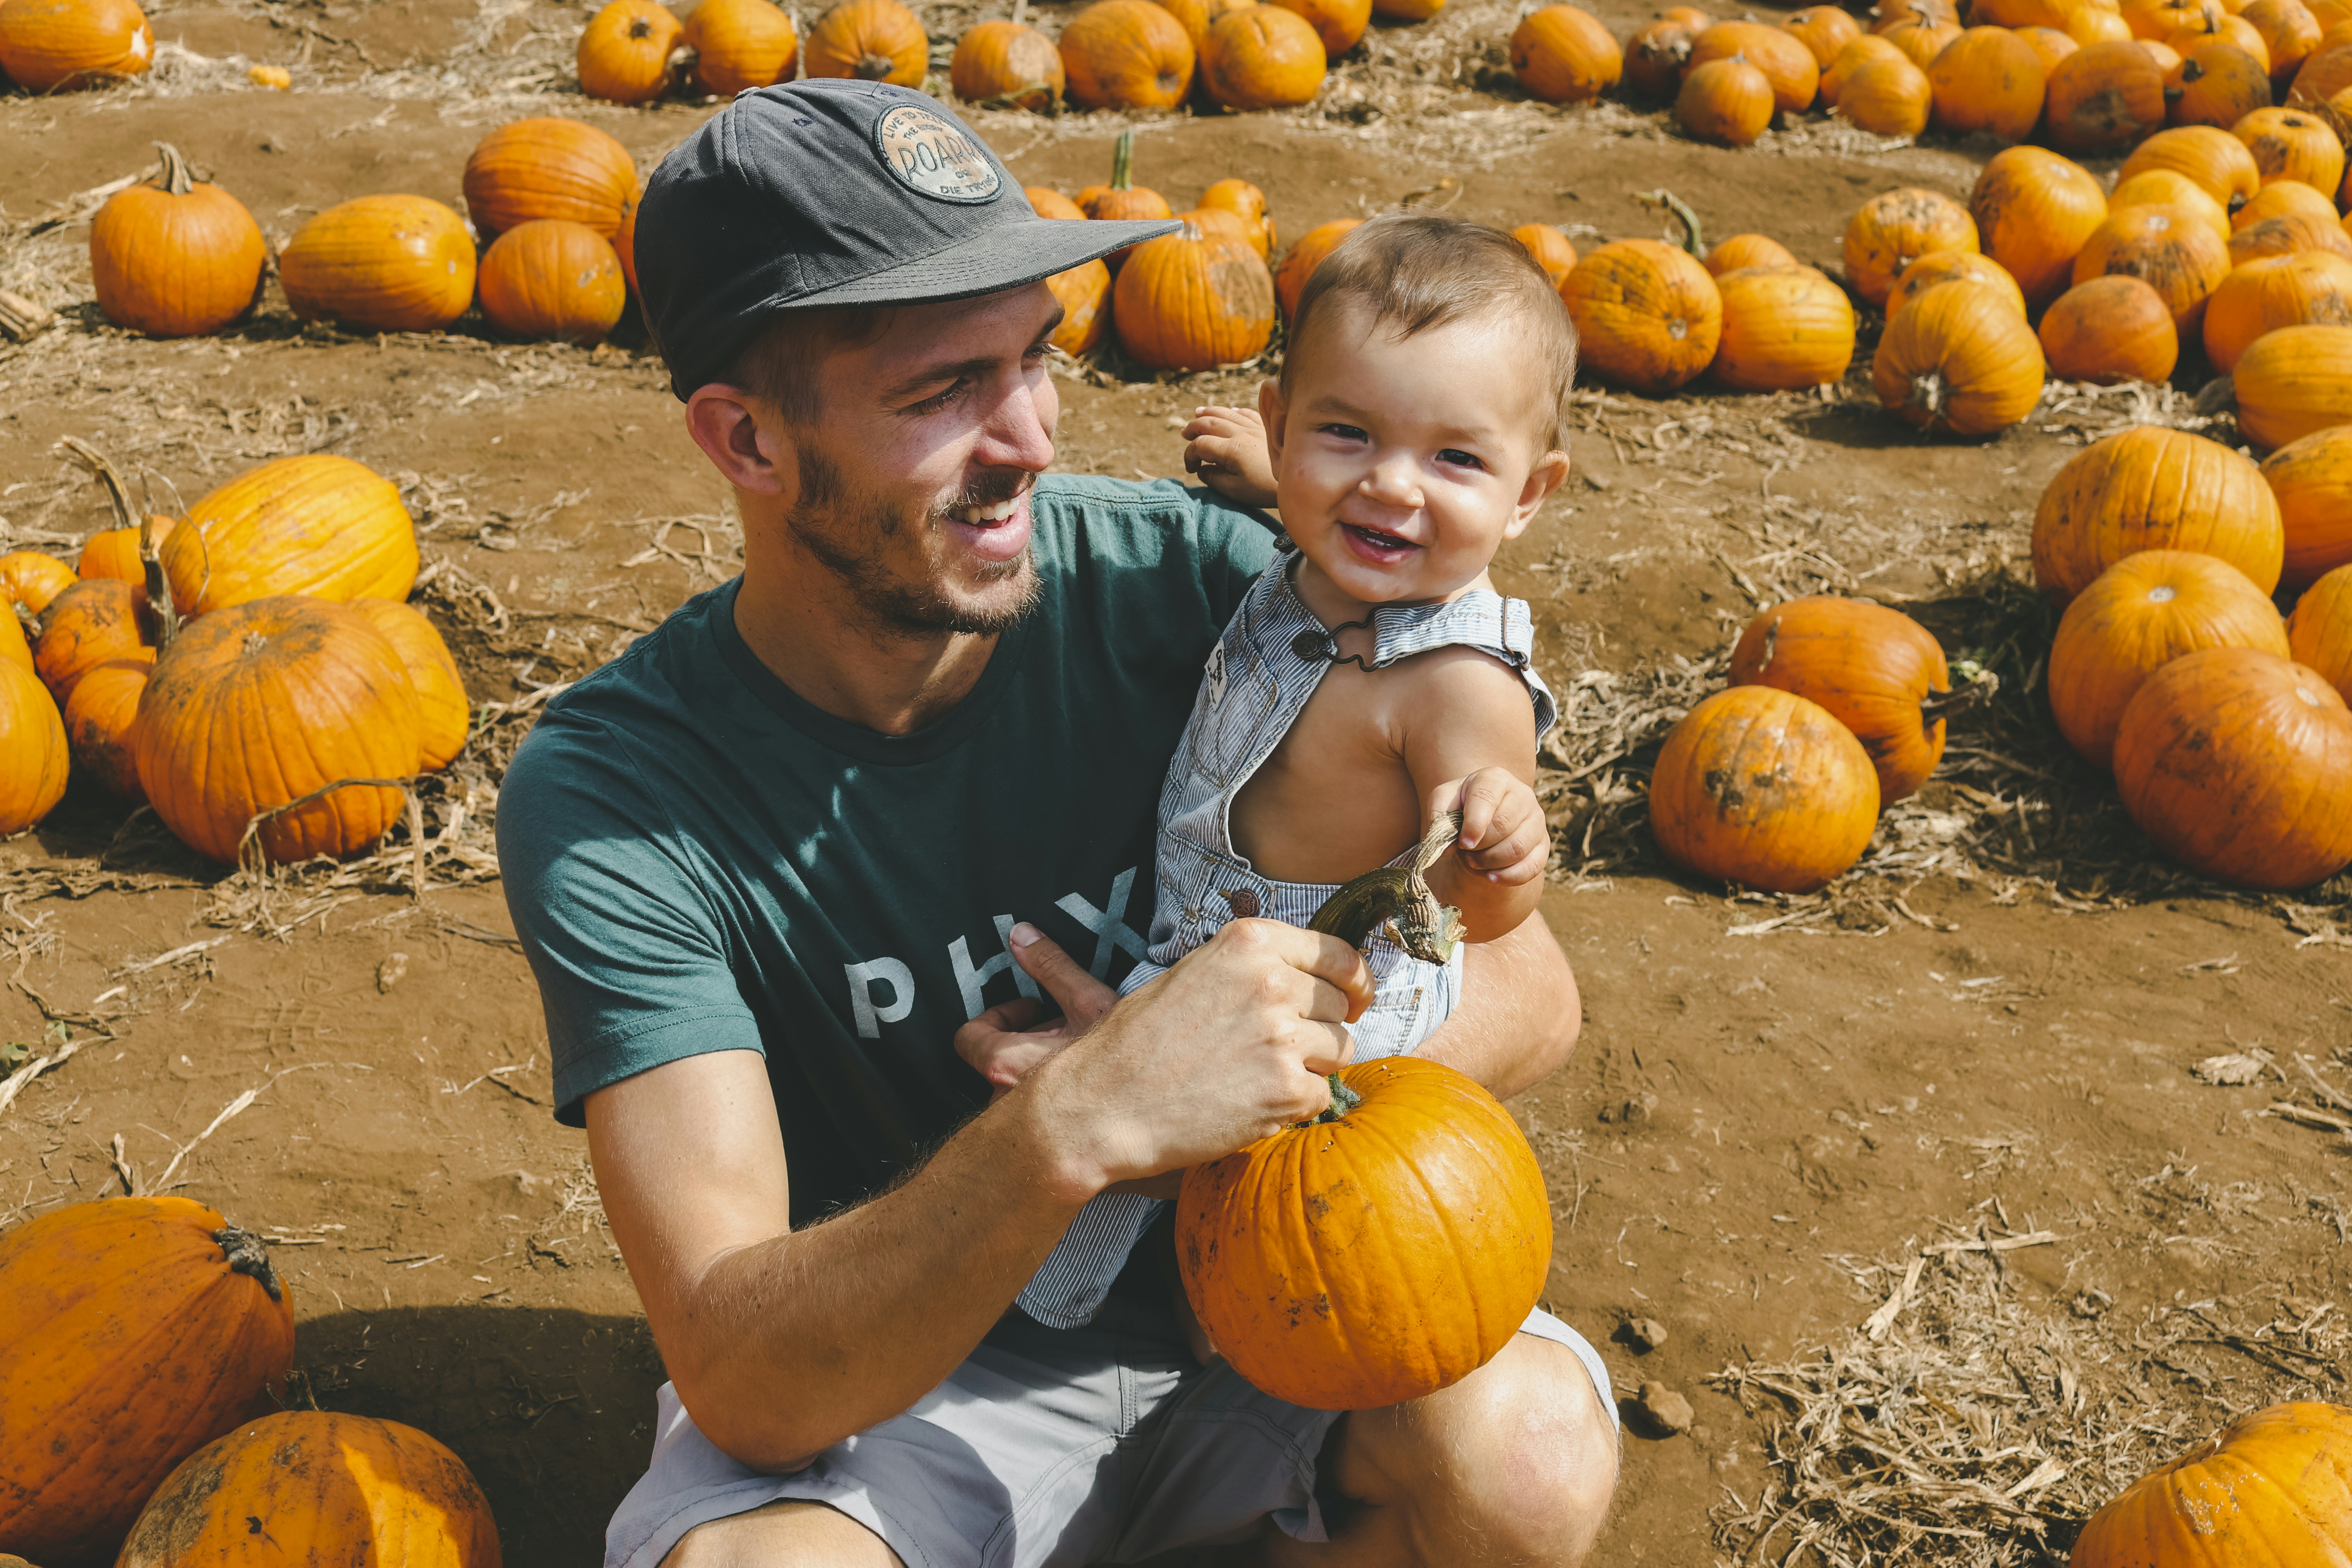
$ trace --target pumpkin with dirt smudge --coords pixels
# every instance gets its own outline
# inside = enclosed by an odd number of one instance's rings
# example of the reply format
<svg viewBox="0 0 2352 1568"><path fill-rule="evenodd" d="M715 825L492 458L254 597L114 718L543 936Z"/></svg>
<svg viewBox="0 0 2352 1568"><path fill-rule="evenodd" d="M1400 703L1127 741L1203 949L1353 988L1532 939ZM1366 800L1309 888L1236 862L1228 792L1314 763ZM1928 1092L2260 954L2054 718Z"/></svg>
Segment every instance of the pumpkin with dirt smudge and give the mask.
<svg viewBox="0 0 2352 1568"><path fill-rule="evenodd" d="M2061 600L2070 600L2116 563L2138 551L2187 550L2212 555L2234 566L2267 595L2279 584L2284 538L2276 500L2255 464L2230 447L2195 434L2144 425L2110 435L2071 458L2047 486L2038 505L2031 542L2035 584Z"/></svg>
<svg viewBox="0 0 2352 1568"><path fill-rule="evenodd" d="M2167 110L2163 69L2148 47L2137 40L2110 40L2090 43L2062 60L2050 74L2046 88L2045 114L2051 141L2066 153L2095 153L2124 152L2164 126Z"/></svg>
<svg viewBox="0 0 2352 1568"><path fill-rule="evenodd" d="M1648 811L1657 844L1673 864L1699 876L1768 891L1804 893L1817 890L1853 864L1869 844L1879 807L1879 784L1871 760L1855 736L1826 710L1805 699L1767 685L1747 685L1718 692L1698 704L1675 727L1661 750L1652 776Z"/></svg>
<svg viewBox="0 0 2352 1568"><path fill-rule="evenodd" d="M2021 146L2005 149L1988 162L1972 190L1969 209L1979 232L1979 248L2009 271L2031 306L2039 309L2070 287L2073 264L2083 245L2108 215L2108 203L2097 180L2074 162L2037 147Z"/></svg>
<svg viewBox="0 0 2352 1568"><path fill-rule="evenodd" d="M1863 746L1877 776L1882 806L1914 795L1932 773L1944 749L1948 715L1970 699L1957 699L1943 648L1933 636L1909 616L1866 600L1813 595L1783 603L1761 613L1745 628L1733 651L1728 673L1734 687L1761 685L1786 691L1820 706L1851 731Z"/></svg>
<svg viewBox="0 0 2352 1568"><path fill-rule="evenodd" d="M1145 241L1133 249L1113 289L1113 316L1121 344L1137 362L1154 368L1196 371L1247 361L1263 353L1271 338L1276 305L1273 278L1246 239L1188 221L1177 233Z"/></svg>
<svg viewBox="0 0 2352 1568"><path fill-rule="evenodd" d="M1980 250L1979 228L1967 208L1945 195L1919 188L1902 188L1884 193L1864 203L1848 224L1843 244L1846 279L1867 303L1883 306L1901 273L1920 257L1943 250Z"/></svg>

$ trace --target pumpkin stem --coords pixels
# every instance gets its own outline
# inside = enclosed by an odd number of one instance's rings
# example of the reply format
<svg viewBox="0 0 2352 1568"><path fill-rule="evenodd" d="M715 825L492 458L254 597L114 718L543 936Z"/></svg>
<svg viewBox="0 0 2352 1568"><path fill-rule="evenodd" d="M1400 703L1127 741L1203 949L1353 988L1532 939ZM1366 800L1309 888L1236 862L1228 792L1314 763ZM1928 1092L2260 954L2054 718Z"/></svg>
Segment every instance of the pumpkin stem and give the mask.
<svg viewBox="0 0 2352 1568"><path fill-rule="evenodd" d="M105 456L77 437L63 437L59 443L70 457L102 483L120 528L137 527L143 579L157 647L167 646L178 628L178 617L155 548L151 520L144 508L134 508L124 478ZM167 154L167 165L178 160L178 154L164 144L157 143Z"/></svg>
<svg viewBox="0 0 2352 1568"><path fill-rule="evenodd" d="M1028 0L1016 0L1011 18L1013 26L1017 27L1024 25Z"/></svg>
<svg viewBox="0 0 2352 1568"><path fill-rule="evenodd" d="M1950 690L1932 689L1922 703L1923 726L1928 728L1990 700L2000 689L2000 679L1997 674L1968 661L1961 661L1954 669L1959 678Z"/></svg>
<svg viewBox="0 0 2352 1568"><path fill-rule="evenodd" d="M1339 1121L1360 1105L1362 1097L1344 1084L1337 1074L1327 1077L1331 1095L1331 1102L1326 1110L1316 1117L1311 1124L1328 1123Z"/></svg>
<svg viewBox="0 0 2352 1568"><path fill-rule="evenodd" d="M1132 163L1133 131L1122 131L1115 142L1111 177L1108 187L1113 190L1125 191L1132 188Z"/></svg>
<svg viewBox="0 0 2352 1568"><path fill-rule="evenodd" d="M1931 371L1912 378L1907 401L1909 406L1924 410L1931 419L1943 414L1947 399L1946 384L1938 372Z"/></svg>
<svg viewBox="0 0 2352 1568"><path fill-rule="evenodd" d="M1672 193L1663 188L1650 193L1636 193L1635 199L1648 205L1662 208L1676 219L1685 232L1682 247L1695 258L1704 261L1706 252L1703 240L1701 224L1693 208Z"/></svg>
<svg viewBox="0 0 2352 1568"><path fill-rule="evenodd" d="M226 1226L212 1234L212 1239L222 1247L231 1271L255 1279L260 1283L273 1302L283 1300L282 1285L269 1260L266 1246L258 1237L233 1226Z"/></svg>
<svg viewBox="0 0 2352 1568"><path fill-rule="evenodd" d="M192 174L183 155L171 143L157 142L152 143L160 153L162 168L159 186L173 196L188 195L194 183Z"/></svg>
<svg viewBox="0 0 2352 1568"><path fill-rule="evenodd" d="M653 30L650 20L646 17L639 16L633 19L630 24L627 36L632 40L643 39L650 36Z"/></svg>
<svg viewBox="0 0 2352 1568"><path fill-rule="evenodd" d="M895 68L895 62L890 57L868 52L861 56L855 68L855 75L861 79L878 80L887 78Z"/></svg>

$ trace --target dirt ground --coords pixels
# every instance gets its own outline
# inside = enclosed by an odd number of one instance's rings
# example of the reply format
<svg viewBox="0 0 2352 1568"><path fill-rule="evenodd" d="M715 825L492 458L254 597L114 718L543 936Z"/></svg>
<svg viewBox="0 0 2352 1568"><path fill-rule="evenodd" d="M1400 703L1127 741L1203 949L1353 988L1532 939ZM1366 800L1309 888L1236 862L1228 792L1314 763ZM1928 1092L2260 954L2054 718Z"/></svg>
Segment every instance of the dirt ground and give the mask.
<svg viewBox="0 0 2352 1568"><path fill-rule="evenodd" d="M1543 912L1579 967L1586 1026L1574 1061L1513 1105L1545 1163L1559 1221L1549 1305L1604 1346L1622 1394L1655 1382L1689 1398L1692 1425L1668 1435L1631 1404L1623 1487L1601 1562L1861 1563L1916 1549L1950 1561L2060 1562L2075 1521L2137 1469L2275 1397L2342 1397L2347 1100L2330 1100L2352 1038L2352 889L2252 900L2168 869L2058 740L2033 690L2049 618L2019 586L2034 499L2084 438L2139 419L2183 420L2196 366L2174 394L2058 391L2026 425L1986 444L1918 440L1868 398L1865 357L1836 396L1581 395L1575 478L1502 563L1505 590L1531 599L1570 724L1546 755L1560 856ZM738 558L728 498L691 447L640 332L594 352L499 342L471 321L448 337L354 337L293 322L274 286L257 318L214 339L153 343L107 329L89 296L86 193L139 171L168 139L283 240L309 213L358 194L408 190L456 204L464 156L490 124L554 111L608 128L648 167L711 107L620 110L579 98L566 69L582 8L523 0L209 0L152 8L165 55L153 79L102 92L0 99L0 284L59 310L60 328L0 353L0 547L73 548L106 519L97 489L54 449L69 434L136 466L167 510L266 457L331 449L399 479L424 535L424 604L450 634L478 701L516 705L432 811L428 887L412 886L407 847L345 874L267 887L205 867L89 786L0 854L0 1038L59 1059L0 1110L0 1225L131 1185L197 1195L276 1240L299 1316L298 1399L414 1422L455 1447L489 1491L513 1564L594 1562L604 1521L645 1459L658 1362L598 1207L581 1136L555 1126L539 1004L485 852L497 773L541 690L606 660ZM1285 234L1411 202L1505 224L1556 222L1584 245L1659 231L1637 192L1675 189L1717 235L1756 228L1835 274L1844 221L1862 198L1901 184L1966 194L1988 145L1894 145L1809 119L1738 154L1682 142L1648 106L1545 109L1496 80L1509 11L1461 0L1425 28L1378 27L1318 106L1291 114L1141 121L1136 175L1181 205L1225 174L1261 184ZM1888 818L1865 864L1822 899L1739 900L1671 872L1650 847L1636 786L1664 726L1720 677L1729 635L1761 602L1828 589L1899 605L2005 677L2001 700L1957 724L1944 775ZM1181 418L1196 403L1248 396L1255 371L1156 381L1108 363L1064 376L1060 467L1129 478L1178 473ZM974 116L1022 180L1072 190L1102 176L1118 119ZM247 89L247 61L293 65L295 92ZM2221 1087L2189 1069L2225 1054L2250 1081ZM1623 1326L1646 1318L1670 1332L1645 1354ZM925 6L937 37L980 13ZM1646 8L1593 6L1622 37Z"/></svg>

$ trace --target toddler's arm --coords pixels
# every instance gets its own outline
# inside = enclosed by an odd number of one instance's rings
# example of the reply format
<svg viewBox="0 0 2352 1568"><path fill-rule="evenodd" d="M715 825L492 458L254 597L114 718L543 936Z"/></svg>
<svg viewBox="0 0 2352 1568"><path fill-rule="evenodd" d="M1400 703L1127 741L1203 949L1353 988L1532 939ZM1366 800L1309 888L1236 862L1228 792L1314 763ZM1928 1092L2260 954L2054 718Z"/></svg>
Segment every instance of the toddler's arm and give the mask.
<svg viewBox="0 0 2352 1568"><path fill-rule="evenodd" d="M1277 504L1276 481L1263 423L1257 410L1221 406L1202 406L1184 429L1186 469L1220 494L1245 507L1272 508Z"/></svg>
<svg viewBox="0 0 2352 1568"><path fill-rule="evenodd" d="M1511 931L1537 909L1550 848L1548 826L1533 788L1536 742L1533 708L1520 678L1493 658L1462 649L1434 664L1415 685L1405 739L1405 756L1428 821L1443 811L1459 809L1465 814L1461 839L1425 876L1436 899L1461 910L1467 940L1485 942Z"/></svg>

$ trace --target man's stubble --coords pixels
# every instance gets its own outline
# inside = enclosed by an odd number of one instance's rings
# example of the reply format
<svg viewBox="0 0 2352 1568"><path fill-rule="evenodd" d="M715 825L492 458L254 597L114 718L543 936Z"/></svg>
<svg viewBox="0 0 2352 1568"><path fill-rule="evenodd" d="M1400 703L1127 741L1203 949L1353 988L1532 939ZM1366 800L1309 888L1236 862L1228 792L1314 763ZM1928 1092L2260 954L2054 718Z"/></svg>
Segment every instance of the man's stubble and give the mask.
<svg viewBox="0 0 2352 1568"><path fill-rule="evenodd" d="M877 630L900 635L998 635L1019 624L1035 606L1041 589L1028 549L1011 560L984 566L975 576L982 586L1026 578L1017 601L992 610L954 603L935 580L908 582L886 565L886 547L907 520L879 497L852 489L837 465L823 453L805 449L800 453L801 501L785 521L803 548L848 589L855 603ZM925 516L920 526L936 531L953 509L994 505L1019 494L1034 477L1022 470L994 470Z"/></svg>

